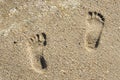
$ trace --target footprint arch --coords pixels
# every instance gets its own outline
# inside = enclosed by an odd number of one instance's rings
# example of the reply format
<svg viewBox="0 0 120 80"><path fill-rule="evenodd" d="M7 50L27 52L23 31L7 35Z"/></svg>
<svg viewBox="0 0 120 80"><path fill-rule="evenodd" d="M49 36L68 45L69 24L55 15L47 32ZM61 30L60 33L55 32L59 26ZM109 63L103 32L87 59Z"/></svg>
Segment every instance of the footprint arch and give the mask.
<svg viewBox="0 0 120 80"><path fill-rule="evenodd" d="M85 42L85 47L88 51L95 50L99 47L100 40L104 26L105 19L104 19L103 15L99 14L101 13L93 12L88 12L88 17L86 21L88 22L86 22L87 24L85 36L85 40L84 38Z"/></svg>

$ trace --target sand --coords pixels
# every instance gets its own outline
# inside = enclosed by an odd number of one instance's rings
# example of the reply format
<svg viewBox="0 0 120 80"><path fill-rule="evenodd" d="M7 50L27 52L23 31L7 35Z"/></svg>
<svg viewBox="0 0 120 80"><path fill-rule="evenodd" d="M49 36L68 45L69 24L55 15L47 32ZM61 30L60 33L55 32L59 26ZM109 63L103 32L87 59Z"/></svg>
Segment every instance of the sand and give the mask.
<svg viewBox="0 0 120 80"><path fill-rule="evenodd" d="M120 0L0 0L0 80L120 80L120 13L119 15L120 9Z"/></svg>

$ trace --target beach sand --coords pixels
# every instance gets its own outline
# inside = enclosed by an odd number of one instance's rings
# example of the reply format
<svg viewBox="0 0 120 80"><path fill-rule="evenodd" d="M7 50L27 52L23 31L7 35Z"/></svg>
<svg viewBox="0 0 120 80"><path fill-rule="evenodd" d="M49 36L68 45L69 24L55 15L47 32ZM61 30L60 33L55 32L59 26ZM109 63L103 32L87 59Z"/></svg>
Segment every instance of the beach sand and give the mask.
<svg viewBox="0 0 120 80"><path fill-rule="evenodd" d="M120 0L0 0L0 80L120 80L120 13L119 15L120 9Z"/></svg>

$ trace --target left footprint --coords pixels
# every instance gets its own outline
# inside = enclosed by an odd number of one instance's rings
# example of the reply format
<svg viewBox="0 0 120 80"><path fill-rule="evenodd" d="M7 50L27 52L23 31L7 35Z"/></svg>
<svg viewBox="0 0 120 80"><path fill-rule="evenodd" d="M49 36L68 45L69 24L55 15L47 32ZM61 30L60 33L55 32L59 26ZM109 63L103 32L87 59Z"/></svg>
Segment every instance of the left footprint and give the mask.
<svg viewBox="0 0 120 80"><path fill-rule="evenodd" d="M40 33L42 34L36 34L32 36L29 40L29 42L31 46L32 52L30 54L30 58L32 69L33 69L37 72L39 73L43 73L43 71L42 70L47 68L47 63L45 59L43 54L43 50L44 46L46 46L47 43L46 38L46 34L44 33Z"/></svg>

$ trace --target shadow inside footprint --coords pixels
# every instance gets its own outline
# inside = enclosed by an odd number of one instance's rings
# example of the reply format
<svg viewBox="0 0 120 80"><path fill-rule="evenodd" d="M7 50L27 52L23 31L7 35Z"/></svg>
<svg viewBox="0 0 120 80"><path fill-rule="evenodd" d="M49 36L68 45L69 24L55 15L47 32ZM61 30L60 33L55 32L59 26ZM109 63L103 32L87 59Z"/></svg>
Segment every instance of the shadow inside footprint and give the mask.
<svg viewBox="0 0 120 80"><path fill-rule="evenodd" d="M42 33L43 38L44 36L45 41L43 43L44 46L48 45L47 44L46 38L47 40L47 38L45 33Z"/></svg>
<svg viewBox="0 0 120 80"><path fill-rule="evenodd" d="M98 48L99 42L100 41L100 37L99 37L96 42L95 47L96 48Z"/></svg>
<svg viewBox="0 0 120 80"><path fill-rule="evenodd" d="M40 56L40 61L42 69L46 69L47 68L47 64L45 58L42 56Z"/></svg>

